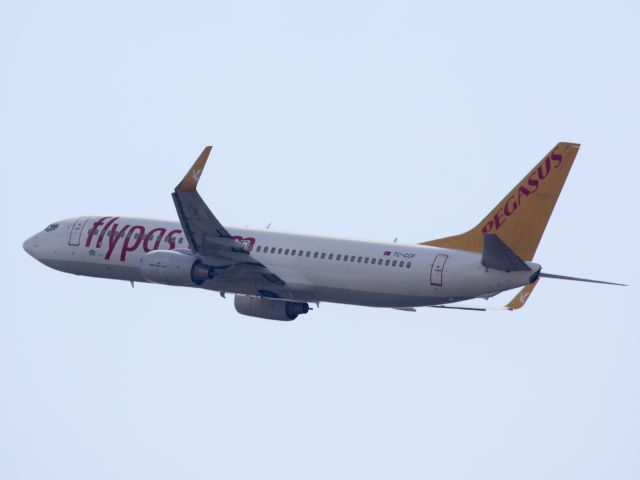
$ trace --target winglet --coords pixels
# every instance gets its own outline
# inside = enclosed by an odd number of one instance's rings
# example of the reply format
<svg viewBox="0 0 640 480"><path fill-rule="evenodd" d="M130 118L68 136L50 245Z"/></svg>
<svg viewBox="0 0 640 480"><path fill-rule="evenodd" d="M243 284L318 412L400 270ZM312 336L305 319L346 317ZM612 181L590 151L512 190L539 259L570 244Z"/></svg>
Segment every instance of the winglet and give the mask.
<svg viewBox="0 0 640 480"><path fill-rule="evenodd" d="M506 309L511 310L516 310L522 308L530 297L533 290L539 281L537 279L536 281L523 287L518 293L505 307Z"/></svg>
<svg viewBox="0 0 640 480"><path fill-rule="evenodd" d="M198 158L182 180L175 189L175 191L188 192L195 191L199 180L205 165L212 149L212 146L206 146Z"/></svg>

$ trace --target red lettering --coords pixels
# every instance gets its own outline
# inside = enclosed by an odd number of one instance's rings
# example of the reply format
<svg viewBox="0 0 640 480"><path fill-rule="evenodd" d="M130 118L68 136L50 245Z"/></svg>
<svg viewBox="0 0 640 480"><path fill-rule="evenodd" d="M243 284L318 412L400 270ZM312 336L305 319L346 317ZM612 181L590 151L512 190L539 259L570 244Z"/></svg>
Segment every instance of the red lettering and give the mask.
<svg viewBox="0 0 640 480"><path fill-rule="evenodd" d="M104 220L105 220L110 217L103 217L93 224L93 225L89 232L85 246L90 247L92 240L94 236L97 232L99 226L103 224Z"/></svg>
<svg viewBox="0 0 640 480"><path fill-rule="evenodd" d="M537 171L539 179L542 180L546 178L550 171L551 167L551 161L550 156L547 156L544 160L538 167ZM547 171L544 171L543 167L545 167Z"/></svg>
<svg viewBox="0 0 640 480"><path fill-rule="evenodd" d="M158 250L162 238L166 232L166 229L159 227L160 228L155 228L149 231L144 241L143 248L146 253L153 250ZM154 247L149 247L149 241L153 239L154 235L157 231L159 233L153 246Z"/></svg>
<svg viewBox="0 0 640 480"><path fill-rule="evenodd" d="M109 260L114 249L116 245L119 240L124 234L128 229L130 225L126 225L118 232L117 230L118 224L114 224L109 237L109 245L108 250L105 256L105 260Z"/></svg>
<svg viewBox="0 0 640 480"><path fill-rule="evenodd" d="M523 197L527 197L533 194L538 190L541 181L548 177L552 167L551 162L554 162L553 168L558 168L562 161L562 155L551 153L538 164L537 168L532 171L525 184L519 185L515 194L507 198L501 210L494 214L492 219L482 228L482 232L486 233L493 230L498 230L504 223L517 209L522 203ZM242 240L240 236L238 240Z"/></svg>
<svg viewBox="0 0 640 480"><path fill-rule="evenodd" d="M173 236L181 233L183 231L179 230L173 230L169 232L167 236L167 240L169 244L169 249L172 250L176 248L176 242Z"/></svg>
<svg viewBox="0 0 640 480"><path fill-rule="evenodd" d="M138 225L131 228L125 239L121 252L120 257L120 261L125 261L126 255L127 252L131 252L137 249L142 241L144 234L145 230L143 226ZM136 237L135 231L138 231L139 235ZM133 238L133 244L131 241Z"/></svg>
<svg viewBox="0 0 640 480"><path fill-rule="evenodd" d="M535 193L539 185L539 181L535 177L535 172L533 172L529 178L527 183L530 187L534 187L533 188L530 192L531 193Z"/></svg>
<svg viewBox="0 0 640 480"><path fill-rule="evenodd" d="M518 207L518 203L515 197L511 196L507 201L504 206L503 212L504 211L505 216L510 216L517 208Z"/></svg>
<svg viewBox="0 0 640 480"><path fill-rule="evenodd" d="M114 221L118 219L120 217L113 217L104 227L101 232L96 245L96 248L100 248L102 244L103 239L107 231Z"/></svg>
<svg viewBox="0 0 640 480"><path fill-rule="evenodd" d="M517 204L520 205L522 201L522 195L529 196L531 192L523 185L520 185L518 189Z"/></svg>

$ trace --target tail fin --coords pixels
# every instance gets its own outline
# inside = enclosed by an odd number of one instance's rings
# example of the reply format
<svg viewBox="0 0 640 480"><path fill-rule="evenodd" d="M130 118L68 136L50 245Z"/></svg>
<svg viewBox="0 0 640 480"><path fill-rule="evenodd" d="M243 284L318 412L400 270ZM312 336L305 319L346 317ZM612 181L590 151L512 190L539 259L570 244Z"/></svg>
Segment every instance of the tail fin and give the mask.
<svg viewBox="0 0 640 480"><path fill-rule="evenodd" d="M561 142L554 147L476 227L462 234L421 243L425 245L464 250L481 253L483 249L483 235L490 232L498 234L501 240L505 243L523 260L532 260L545 229L580 146L574 143Z"/></svg>

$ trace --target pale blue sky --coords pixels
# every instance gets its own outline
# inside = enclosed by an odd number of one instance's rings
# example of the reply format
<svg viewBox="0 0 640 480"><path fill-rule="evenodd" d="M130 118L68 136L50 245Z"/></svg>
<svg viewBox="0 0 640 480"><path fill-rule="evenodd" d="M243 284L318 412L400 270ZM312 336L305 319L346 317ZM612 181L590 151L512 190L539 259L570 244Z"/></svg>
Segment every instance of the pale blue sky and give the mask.
<svg viewBox="0 0 640 480"><path fill-rule="evenodd" d="M74 277L45 268L21 250L22 241L54 220L86 214L124 214L175 219L170 192L205 144L214 144L214 155L201 183L200 192L223 223L380 240L418 242L462 231L473 225L559 140L583 144L535 259L550 272L637 283L637 139L640 113L639 10L635 2L268 2L57 2L0 3L0 145L4 226L1 238L3 312L0 321L0 479L270 478L457 479L636 479L640 474L640 341L635 286L621 288L543 281L523 311L482 313L427 310L411 313L325 304L290 325L237 315L231 301L211 292Z"/></svg>

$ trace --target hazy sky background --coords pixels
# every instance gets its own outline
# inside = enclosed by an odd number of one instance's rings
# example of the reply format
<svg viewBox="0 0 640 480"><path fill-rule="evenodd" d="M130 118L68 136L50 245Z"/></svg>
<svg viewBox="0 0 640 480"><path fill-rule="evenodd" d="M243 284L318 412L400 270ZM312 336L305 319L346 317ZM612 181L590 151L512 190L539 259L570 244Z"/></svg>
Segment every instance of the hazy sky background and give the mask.
<svg viewBox="0 0 640 480"><path fill-rule="evenodd" d="M639 9L636 2L557 2L514 2L4 2L0 4L0 143L3 215L0 341L0 479L278 478L449 479L637 479L640 475L640 327L638 323L638 146L640 118ZM425 309L412 313L326 304L289 324L236 315L232 299L203 291L75 277L47 269L22 251L22 241L55 220L87 214L125 214L176 219L170 192L205 145L214 144L214 154L200 184L200 192L222 223L322 234L414 243L460 232L476 224L558 140L583 144L535 259L550 272L632 283L628 289L543 280L524 311L479 313ZM508 293L489 302L498 306L512 297Z"/></svg>

